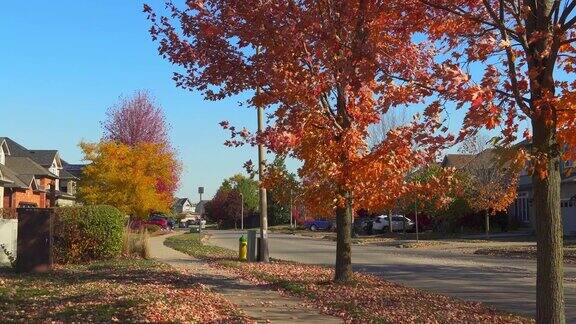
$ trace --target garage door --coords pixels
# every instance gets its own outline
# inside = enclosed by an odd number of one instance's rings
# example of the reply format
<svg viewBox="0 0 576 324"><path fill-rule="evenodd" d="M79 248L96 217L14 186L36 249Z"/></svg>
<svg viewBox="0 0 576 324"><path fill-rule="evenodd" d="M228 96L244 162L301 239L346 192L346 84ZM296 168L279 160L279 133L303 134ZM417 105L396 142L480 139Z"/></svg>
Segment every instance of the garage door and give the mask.
<svg viewBox="0 0 576 324"><path fill-rule="evenodd" d="M572 199L568 200L561 200L561 206L563 226L564 235L572 235L576 234L576 200Z"/></svg>

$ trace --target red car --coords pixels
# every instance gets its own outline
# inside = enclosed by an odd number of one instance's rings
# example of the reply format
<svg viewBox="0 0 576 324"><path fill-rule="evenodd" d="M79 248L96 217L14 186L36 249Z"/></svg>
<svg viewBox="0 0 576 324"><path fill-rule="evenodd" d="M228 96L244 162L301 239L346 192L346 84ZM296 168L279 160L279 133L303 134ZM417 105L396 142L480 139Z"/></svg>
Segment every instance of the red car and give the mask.
<svg viewBox="0 0 576 324"><path fill-rule="evenodd" d="M134 229L139 229L146 225L154 225L158 226L162 229L167 230L167 229L171 229L172 227L168 219L158 214L152 214L149 219L150 220L135 220L131 221L131 228Z"/></svg>
<svg viewBox="0 0 576 324"><path fill-rule="evenodd" d="M151 218L146 222L147 224L156 225L163 229L169 229L170 227L169 221L164 217L157 214L153 214L149 217Z"/></svg>

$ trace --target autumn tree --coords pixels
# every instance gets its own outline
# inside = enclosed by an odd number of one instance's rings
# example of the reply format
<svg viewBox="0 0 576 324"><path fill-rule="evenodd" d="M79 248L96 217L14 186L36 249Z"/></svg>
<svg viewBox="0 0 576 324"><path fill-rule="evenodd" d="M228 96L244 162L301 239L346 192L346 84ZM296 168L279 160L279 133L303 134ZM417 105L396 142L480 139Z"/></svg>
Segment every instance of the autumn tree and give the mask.
<svg viewBox="0 0 576 324"><path fill-rule="evenodd" d="M107 141L115 141L133 147L143 143L150 143L155 144L162 150L176 156L176 151L172 146L168 135L169 127L162 108L148 91L136 91L132 97L120 97L119 102L107 109L106 118L102 125L104 132L103 139ZM182 171L181 163L176 159L173 159L172 174L172 178L169 182L159 179L157 186L157 190L161 192L167 192L173 196L178 187Z"/></svg>
<svg viewBox="0 0 576 324"><path fill-rule="evenodd" d="M381 116L379 122L369 127L369 131L368 144L370 147L374 147L384 141L389 131L401 126L405 125L409 123L409 119L407 115L407 111L404 109L391 109L386 113Z"/></svg>
<svg viewBox="0 0 576 324"><path fill-rule="evenodd" d="M148 91L136 91L132 97L120 97L119 101L108 109L106 113L106 119L102 124L104 131L104 139L110 141L116 141L130 146L134 146L140 143L153 143L163 145L169 145L168 126L162 109Z"/></svg>
<svg viewBox="0 0 576 324"><path fill-rule="evenodd" d="M241 174L236 174L231 177L224 180L221 186L224 190L235 190L244 197L244 203L246 208L248 212L257 211L259 207L259 185L257 181L251 178Z"/></svg>
<svg viewBox="0 0 576 324"><path fill-rule="evenodd" d="M215 195L206 208L208 217L217 222L221 226L232 226L237 227L241 217L242 209L242 200L244 204L244 215L250 215L257 211L259 206L259 186L258 182L241 174L237 174L224 180Z"/></svg>
<svg viewBox="0 0 576 324"><path fill-rule="evenodd" d="M439 211L448 207L461 193L462 183L461 178L454 168L444 168L436 163L431 163L413 170L406 176L406 182L398 199L400 208L408 213L414 212L416 218L419 212L424 212L429 215L433 215ZM420 229L416 228L417 232Z"/></svg>
<svg viewBox="0 0 576 324"><path fill-rule="evenodd" d="M516 141L520 131L530 143L516 155L515 162L521 164L529 160L534 169L532 180L537 242L537 323L565 323L563 285L563 248L560 203L560 164L563 159L574 159L576 151L576 112L573 74L576 61L574 45L576 38L575 0L542 0L524 1L502 0L420 0L429 20L426 24L431 47L438 53L437 62L429 81L421 85L438 92L446 106L467 107L461 138L474 133L480 128L501 129L500 146L509 146Z"/></svg>
<svg viewBox="0 0 576 324"><path fill-rule="evenodd" d="M206 214L209 219L217 223L220 228L231 226L236 227L241 214L241 197L239 192L234 189L224 187L220 187L211 201L208 202L206 206Z"/></svg>
<svg viewBox="0 0 576 324"><path fill-rule="evenodd" d="M83 176L79 188L79 194L82 200L89 204L108 204L114 206L127 214L142 218L146 217L151 211L169 211L172 198L167 192L158 192L155 187L159 179L167 182L172 181L172 168L173 158L171 154L162 150L158 144L142 143L132 146L110 141L97 143L81 143L80 147L84 153L84 160L88 163L83 170Z"/></svg>
<svg viewBox="0 0 576 324"><path fill-rule="evenodd" d="M513 203L516 196L516 191L518 176L518 170L514 170L514 165L507 162L503 151L488 146L486 138L478 134L464 140L458 152L464 153L462 167L459 171L461 173L463 181L462 187L463 193L462 197L466 200L469 207L476 213L484 213L486 238L489 238L490 228L490 217L499 212L506 211L509 206Z"/></svg>
<svg viewBox="0 0 576 324"><path fill-rule="evenodd" d="M292 207L300 202L301 197L301 187L296 174L288 171L285 161L287 157L278 155L271 164L267 167L266 173L265 186L270 189L267 191L269 206L269 219L271 225L277 225L289 223L291 220Z"/></svg>
<svg viewBox="0 0 576 324"><path fill-rule="evenodd" d="M396 198L408 171L417 165L430 162L446 140L439 132L441 121L438 106L432 106L405 126L394 130L371 151L367 146L368 127L379 122L380 117L391 107L420 102L430 91L411 84L403 84L394 80L419 77L427 72L431 53L412 41L415 32L422 29L416 16L411 18L413 8L407 2L371 0L318 2L309 0L264 2L254 0L240 1L211 0L207 1L188 1L183 9L168 2L169 15L160 17L148 6L143 7L152 23L151 32L153 39L158 40L160 54L173 63L182 66L185 71L176 73L174 78L178 86L203 92L206 99L217 100L243 92L251 95L249 102L254 107L267 107L269 114L268 127L265 132L251 136L249 132L232 130L232 134L256 143L264 143L274 153L295 157L304 163L299 172L309 210L336 215L337 237L335 276L336 281L349 281L352 275L351 254L351 224L354 205L378 208L391 203Z"/></svg>

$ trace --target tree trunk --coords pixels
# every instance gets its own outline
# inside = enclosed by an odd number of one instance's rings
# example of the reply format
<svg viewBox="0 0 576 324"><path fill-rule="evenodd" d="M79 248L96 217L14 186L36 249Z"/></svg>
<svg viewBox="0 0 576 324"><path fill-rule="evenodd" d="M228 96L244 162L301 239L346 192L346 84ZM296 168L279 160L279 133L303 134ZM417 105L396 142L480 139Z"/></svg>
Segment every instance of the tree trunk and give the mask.
<svg viewBox="0 0 576 324"><path fill-rule="evenodd" d="M335 281L340 282L346 282L352 279L351 248L351 230L352 208L352 202L349 193L345 193L346 201L346 205L337 207L336 210L337 234L336 259L335 270Z"/></svg>
<svg viewBox="0 0 576 324"><path fill-rule="evenodd" d="M561 160L559 151L556 143L555 130L544 124L533 121L534 135L534 147L537 152L548 152L548 159L541 167L548 172L547 177L543 178L539 174L538 169L534 172L533 179L533 203L536 229L537 243L537 323L548 323L561 324L565 323L563 283L563 231L561 219L560 200L561 195L560 188L561 177L560 172L560 166Z"/></svg>
<svg viewBox="0 0 576 324"><path fill-rule="evenodd" d="M489 215L488 211L485 211L485 238L486 240L490 239L490 222Z"/></svg>
<svg viewBox="0 0 576 324"><path fill-rule="evenodd" d="M388 229L390 234L393 234L392 221L392 212L393 211L389 210L388 215L388 222L389 220Z"/></svg>
<svg viewBox="0 0 576 324"><path fill-rule="evenodd" d="M531 40L528 45L527 54L531 96L529 101L533 134L532 154L536 158L533 178L533 202L537 242L537 299L536 323L561 324L565 323L563 282L563 244L560 203L560 172L561 154L557 139L557 113L554 101L544 98L555 98L555 88L554 71L561 40L555 36L555 25L551 18L556 2L552 0L539 0L529 3L531 13L525 17L527 39Z"/></svg>

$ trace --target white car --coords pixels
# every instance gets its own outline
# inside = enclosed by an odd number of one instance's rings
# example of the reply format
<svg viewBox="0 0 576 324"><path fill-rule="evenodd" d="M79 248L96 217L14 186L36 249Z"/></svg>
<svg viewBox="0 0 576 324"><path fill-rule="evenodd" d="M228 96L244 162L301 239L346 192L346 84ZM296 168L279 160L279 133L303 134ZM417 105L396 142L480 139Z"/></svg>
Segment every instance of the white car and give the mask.
<svg viewBox="0 0 576 324"><path fill-rule="evenodd" d="M408 230L412 229L414 226L414 222L408 218L402 215L392 215L392 231L402 231L404 228L404 221L405 223L405 229ZM372 229L374 232L383 231L387 231L389 224L388 215L380 215L375 218L373 222Z"/></svg>

